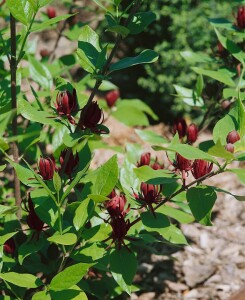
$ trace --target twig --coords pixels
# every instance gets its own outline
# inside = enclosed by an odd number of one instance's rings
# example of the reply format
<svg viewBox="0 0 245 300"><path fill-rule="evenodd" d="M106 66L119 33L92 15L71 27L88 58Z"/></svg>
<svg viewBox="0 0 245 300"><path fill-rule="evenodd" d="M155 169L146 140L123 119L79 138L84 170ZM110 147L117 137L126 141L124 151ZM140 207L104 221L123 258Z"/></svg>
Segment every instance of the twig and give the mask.
<svg viewBox="0 0 245 300"><path fill-rule="evenodd" d="M165 204L176 196L182 192L186 190L190 187L197 183L199 183L206 179L214 176L218 174L223 172L223 168L216 171L213 171L201 177L196 180L193 181L189 184L185 186L183 186L178 190L171 195L162 200L158 205L154 207L154 212L160 207ZM130 224L130 227L134 226L136 224L140 221L141 221L141 217L140 216Z"/></svg>
<svg viewBox="0 0 245 300"><path fill-rule="evenodd" d="M17 63L16 60L16 22L14 17L10 13L10 22L11 44L11 58L10 62L11 82L11 94L12 108L13 110L17 110L17 101L16 80ZM21 217L21 200L20 181L17 175L15 169L14 172L14 188L15 200L16 206L18 207L17 216L19 220ZM19 155L17 140L12 143L12 148L13 158L16 163L18 163ZM15 136L18 134L17 129L17 111L12 122L12 127L13 135Z"/></svg>

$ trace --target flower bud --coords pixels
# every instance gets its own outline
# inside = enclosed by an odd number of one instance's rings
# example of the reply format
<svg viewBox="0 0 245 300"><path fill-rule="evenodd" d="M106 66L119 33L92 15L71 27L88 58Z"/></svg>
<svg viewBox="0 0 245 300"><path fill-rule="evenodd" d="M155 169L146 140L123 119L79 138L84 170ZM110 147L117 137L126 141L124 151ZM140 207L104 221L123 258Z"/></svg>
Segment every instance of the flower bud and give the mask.
<svg viewBox="0 0 245 300"><path fill-rule="evenodd" d="M212 168L213 168L213 164L208 162L204 160L198 159L196 159L193 164L192 167L192 173L195 179L197 179L211 172Z"/></svg>
<svg viewBox="0 0 245 300"><path fill-rule="evenodd" d="M74 157L73 153L70 153L66 166L64 172L66 174L70 177L71 177L71 174L77 165L78 165L79 161L79 157L77 151L75 156ZM61 152L59 159L61 165L61 169L63 165L65 160L66 154L68 150L66 149Z"/></svg>
<svg viewBox="0 0 245 300"><path fill-rule="evenodd" d="M151 166L151 168L155 170L164 169L164 165L159 163L157 159L157 157L155 161Z"/></svg>
<svg viewBox="0 0 245 300"><path fill-rule="evenodd" d="M234 153L235 149L234 145L232 143L228 143L228 145L227 143L225 147L226 151L227 151L231 153Z"/></svg>
<svg viewBox="0 0 245 300"><path fill-rule="evenodd" d="M51 180L53 178L54 172L56 168L55 161L53 156L49 157L43 158L42 157L40 158L39 163L39 174L42 176L43 180Z"/></svg>
<svg viewBox="0 0 245 300"><path fill-rule="evenodd" d="M181 140L186 134L187 125L185 120L183 118L179 118L175 120L173 127L173 132L175 135L177 131Z"/></svg>
<svg viewBox="0 0 245 300"><path fill-rule="evenodd" d="M174 164L176 168L177 169L181 171L187 171L191 170L192 162L192 161L185 158L178 153L176 153L176 160Z"/></svg>
<svg viewBox="0 0 245 300"><path fill-rule="evenodd" d="M40 52L41 57L44 58L49 56L50 54L50 52L46 49L41 49Z"/></svg>
<svg viewBox="0 0 245 300"><path fill-rule="evenodd" d="M92 102L86 105L83 109L81 113L84 114L82 122L82 128L84 129L88 128L92 130L96 128L96 126L103 123L104 118L102 109L100 109L97 103L98 102L93 101Z"/></svg>
<svg viewBox="0 0 245 300"><path fill-rule="evenodd" d="M236 18L237 24L236 22L237 27L241 28L239 29L244 29L245 27L245 7L243 6L242 6L238 8L238 10Z"/></svg>
<svg viewBox="0 0 245 300"><path fill-rule="evenodd" d="M225 58L229 56L229 51L226 51L228 50L224 48L220 41L218 41L217 46L217 56L222 57L220 58Z"/></svg>
<svg viewBox="0 0 245 300"><path fill-rule="evenodd" d="M129 211L129 207L127 210L124 210L126 203L126 198L122 193L120 196L116 195L110 200L105 203L107 211L111 217L111 218L115 218L124 217L127 213Z"/></svg>
<svg viewBox="0 0 245 300"><path fill-rule="evenodd" d="M105 99L107 103L107 104L109 107L113 107L115 103L120 96L120 92L117 90L113 90L109 92L105 95Z"/></svg>
<svg viewBox="0 0 245 300"><path fill-rule="evenodd" d="M140 167L145 165L149 165L150 163L151 154L149 152L147 153L143 153L140 158L140 160L141 161L137 162L137 167Z"/></svg>
<svg viewBox="0 0 245 300"><path fill-rule="evenodd" d="M3 246L3 249L6 254L9 254L13 256L14 253L16 248L15 242L13 238L11 238L6 241L5 242Z"/></svg>
<svg viewBox="0 0 245 300"><path fill-rule="evenodd" d="M47 8L47 14L50 20L51 19L56 17L56 12L55 8L50 6L50 7Z"/></svg>
<svg viewBox="0 0 245 300"><path fill-rule="evenodd" d="M123 239L124 239L130 227L130 224L128 220L126 222L124 218L115 218L114 220L113 218L110 224L112 228L112 239L115 241L117 241L119 249L120 249L122 242L123 244Z"/></svg>
<svg viewBox="0 0 245 300"><path fill-rule="evenodd" d="M230 105L231 107L231 102L228 100L224 100L223 102L222 100L221 107L224 111L225 110L229 109Z"/></svg>
<svg viewBox="0 0 245 300"><path fill-rule="evenodd" d="M33 203L29 194L28 201L28 206L26 208L28 212L28 215L26 220L29 227L30 228L37 231L42 231L44 224L44 223L38 216L35 211Z"/></svg>
<svg viewBox="0 0 245 300"><path fill-rule="evenodd" d="M236 130L232 130L234 131L229 132L226 139L227 143L229 143L233 144L238 141L240 140L240 136L238 132Z"/></svg>
<svg viewBox="0 0 245 300"><path fill-rule="evenodd" d="M77 106L77 98L76 91L77 90L73 89L73 94L72 94L68 91L59 92L57 95L56 99L56 103L54 104L58 114L66 116L71 124L75 124L75 122L71 115L75 110Z"/></svg>
<svg viewBox="0 0 245 300"><path fill-rule="evenodd" d="M193 143L197 140L198 133L198 129L196 125L192 123L192 124L189 125L187 129L187 139L188 143L192 144Z"/></svg>

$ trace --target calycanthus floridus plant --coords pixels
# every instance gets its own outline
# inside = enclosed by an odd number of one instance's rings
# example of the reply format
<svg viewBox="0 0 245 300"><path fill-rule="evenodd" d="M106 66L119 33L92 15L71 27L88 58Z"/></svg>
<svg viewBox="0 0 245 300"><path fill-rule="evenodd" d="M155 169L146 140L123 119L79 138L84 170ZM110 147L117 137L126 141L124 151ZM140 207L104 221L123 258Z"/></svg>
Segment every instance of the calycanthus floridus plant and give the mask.
<svg viewBox="0 0 245 300"><path fill-rule="evenodd" d="M236 21L210 20L217 35L219 53L214 57L189 52L181 53L189 64L194 64L193 70L199 75L196 87L192 90L177 86L178 97L193 106L202 110L204 117L200 125L192 123L188 125L184 119L178 118L173 125L171 141L153 132L142 129L135 131L143 141L150 142L154 151L165 150L170 166L165 166L149 153L132 144L127 144L123 164L119 165L116 154L96 169L90 168L94 149L101 146L103 134L109 135L111 130L102 123L110 115L129 126L148 126L146 112L154 119L158 119L149 107L138 99L121 100L118 88L109 81L114 73L138 64L157 63L158 54L152 50L146 49L134 56L115 60L118 48L131 36L141 33L157 18L153 12L141 11L142 0L131 1L124 11L120 10L123 0L113 0L113 5L105 6L99 1L94 1L104 13L107 24L107 31L115 36L115 44L112 46L104 42L90 26L76 21L76 0L69 4L69 14L59 16L49 0L7 0L1 2L1 16L8 25L0 31L0 50L1 74L4 78L0 84L0 141L1 159L0 216L1 220L0 253L0 295L5 299L85 299L89 294L101 299L113 298L124 292L129 294L138 289L132 282L137 269L137 251L152 242L158 241L181 245L187 244L185 237L173 219L180 223L198 222L206 226L211 225L211 214L218 192L232 194L218 187L205 184L205 179L228 172L234 172L241 182L245 184L245 169L230 167L233 161L244 162L245 137L244 84L245 57L244 50L245 25L244 7L239 7ZM209 124L211 109L203 96L205 92L203 76L207 76L219 82L229 107L213 127L213 139L198 144L198 133ZM54 49L39 49L28 35L55 27L59 21L63 22ZM55 59L55 52L62 34L69 40L78 42L77 52ZM78 63L87 74L73 82L69 70ZM204 69L200 66L203 61L212 63L212 70ZM245 195L233 195L238 201L245 201ZM104 101L97 101L100 90L104 92ZM36 58L37 48L40 52L41 61ZM226 37L234 37L234 41Z"/></svg>

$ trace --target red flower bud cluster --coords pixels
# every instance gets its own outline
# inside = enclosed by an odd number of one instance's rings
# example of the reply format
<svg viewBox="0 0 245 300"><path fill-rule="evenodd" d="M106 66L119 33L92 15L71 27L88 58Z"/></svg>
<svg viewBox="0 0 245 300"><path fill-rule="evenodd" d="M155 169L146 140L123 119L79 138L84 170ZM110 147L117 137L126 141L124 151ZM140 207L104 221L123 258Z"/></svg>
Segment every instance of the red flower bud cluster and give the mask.
<svg viewBox="0 0 245 300"><path fill-rule="evenodd" d="M138 196L135 192L134 195L136 200L143 201L143 203L140 208L146 207L147 206L153 214L155 217L154 207L153 209L153 204L157 204L161 202L162 198L161 193L162 190L162 186L160 185L154 185L145 183L141 183L140 189L140 193L138 193Z"/></svg>
<svg viewBox="0 0 245 300"><path fill-rule="evenodd" d="M57 168L56 167L55 161L53 156L49 157L43 158L42 157L40 158L38 166L39 170L39 174L42 176L43 180L51 180L53 177L54 173Z"/></svg>
<svg viewBox="0 0 245 300"><path fill-rule="evenodd" d="M113 107L120 96L120 94L119 90L113 90L109 92L105 95L105 99L107 103L108 107Z"/></svg>
<svg viewBox="0 0 245 300"><path fill-rule="evenodd" d="M13 256L16 248L15 242L13 238L11 238L6 241L5 242L3 246L3 249L5 253L10 255Z"/></svg>
<svg viewBox="0 0 245 300"><path fill-rule="evenodd" d="M140 167L145 165L149 165L152 169L156 170L160 169L164 169L164 165L162 165L158 162L157 158L156 158L154 163L150 165L151 158L151 154L149 152L147 153L143 153L140 158L140 160L141 161L137 162L137 167Z"/></svg>
<svg viewBox="0 0 245 300"><path fill-rule="evenodd" d="M56 12L55 8L50 6L50 7L47 8L47 14L50 20L51 19L56 17Z"/></svg>
<svg viewBox="0 0 245 300"><path fill-rule="evenodd" d="M58 93L56 98L56 102L54 104L58 114L61 116L63 116L67 117L70 123L74 125L75 123L75 121L71 114L74 113L77 107L77 98L76 91L74 88L72 94L68 91L63 91Z"/></svg>
<svg viewBox="0 0 245 300"><path fill-rule="evenodd" d="M210 173L213 167L213 163L210 163L206 161L200 159L196 159L193 164L191 172L192 172L194 178L197 179L201 178L201 177L206 175Z"/></svg>
<svg viewBox="0 0 245 300"><path fill-rule="evenodd" d="M79 157L77 151L75 157L71 152L70 155L68 159L68 161L64 170L64 173L68 175L71 180L71 175L74 169L75 169L79 162ZM63 163L64 165L66 155L68 150L66 149L61 152L59 159L61 167L62 169Z"/></svg>
<svg viewBox="0 0 245 300"><path fill-rule="evenodd" d="M39 237L40 232L42 231L44 226L44 222L39 218L35 211L34 206L34 205L30 196L29 194L27 203L25 203L25 208L28 213L26 221L30 229L32 229L36 231Z"/></svg>
<svg viewBox="0 0 245 300"><path fill-rule="evenodd" d="M220 41L218 41L217 46L217 52L216 52L219 57L224 59L225 58L229 56L229 51L226 50L223 46Z"/></svg>
<svg viewBox="0 0 245 300"><path fill-rule="evenodd" d="M185 120L181 118L179 118L174 122L173 129L173 134L177 134L175 133L178 132L179 137L181 140L185 137L187 138L187 142L190 144L192 144L197 140L198 134L198 130L197 126L193 123L188 126L187 125Z"/></svg>
<svg viewBox="0 0 245 300"><path fill-rule="evenodd" d="M130 209L130 204L126 210L125 207L127 201L125 195L122 194L118 195L116 194L115 190L113 190L108 197L112 199L105 202L105 207L107 210L110 216L110 224L112 228L112 235L107 239L105 241L112 239L112 241L108 248L114 243L116 244L119 250L120 250L122 245L123 245L130 251L126 245L124 241L124 239L131 239L128 237L126 237L128 231L130 227L130 223L129 220L125 220L125 218Z"/></svg>
<svg viewBox="0 0 245 300"><path fill-rule="evenodd" d="M92 102L86 105L85 106L82 110L81 113L83 117L82 116L81 128L84 129L89 129L93 132L100 132L97 127L97 126L102 124L104 120L104 117L102 109L100 109L97 103L98 102L93 101Z"/></svg>
<svg viewBox="0 0 245 300"><path fill-rule="evenodd" d="M236 19L236 24L239 29L244 29L245 27L245 6L242 6L238 8Z"/></svg>
<svg viewBox="0 0 245 300"><path fill-rule="evenodd" d="M226 138L226 141L227 143L225 147L226 150L231 153L234 153L235 149L234 145L233 144L240 140L240 136L238 132L236 130L232 130L234 131L229 132Z"/></svg>

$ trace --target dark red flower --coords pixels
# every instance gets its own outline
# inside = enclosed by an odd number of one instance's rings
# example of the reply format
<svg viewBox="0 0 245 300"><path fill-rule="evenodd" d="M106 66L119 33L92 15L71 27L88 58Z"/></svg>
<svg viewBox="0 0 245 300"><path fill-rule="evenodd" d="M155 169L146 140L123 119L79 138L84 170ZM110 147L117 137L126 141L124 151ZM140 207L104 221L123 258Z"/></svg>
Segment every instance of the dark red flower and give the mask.
<svg viewBox="0 0 245 300"><path fill-rule="evenodd" d="M173 127L173 134L177 134L175 133L178 132L180 140L181 139L186 135L187 126L186 122L183 118L179 118L175 120Z"/></svg>
<svg viewBox="0 0 245 300"><path fill-rule="evenodd" d="M118 249L120 249L122 244L124 244L125 246L124 240L130 227L130 224L128 219L126 222L124 218L117 218L112 220L110 224L112 228L112 236L113 242L116 242L118 246Z"/></svg>
<svg viewBox="0 0 245 300"><path fill-rule="evenodd" d="M75 157L72 152L71 152L66 165L64 172L66 174L67 174L70 178L73 171L78 164L79 162L79 157L77 151ZM65 160L66 154L68 150L69 149L66 149L61 152L59 159L61 165L61 169L63 165Z"/></svg>
<svg viewBox="0 0 245 300"><path fill-rule="evenodd" d="M81 112L83 115L82 124L81 122L82 129L86 129L87 128L91 130L92 131L96 131L96 126L102 124L104 119L104 117L102 109L100 109L97 103L98 102L93 101L92 102L86 105Z"/></svg>
<svg viewBox="0 0 245 300"><path fill-rule="evenodd" d="M122 193L120 196L116 195L110 200L105 202L105 205L107 210L109 214L112 219L117 218L124 217L128 212L130 208L128 207L125 211L125 206L127 201L125 196Z"/></svg>
<svg viewBox="0 0 245 300"><path fill-rule="evenodd" d="M56 17L56 12L55 8L50 6L50 7L47 8L47 14L50 20L51 19Z"/></svg>
<svg viewBox="0 0 245 300"><path fill-rule="evenodd" d="M30 195L28 197L28 201L27 206L25 202L25 207L28 213L27 218L26 220L29 227L30 228L39 232L43 230L44 224L44 223L38 216L35 211L33 202L32 201Z"/></svg>
<svg viewBox="0 0 245 300"><path fill-rule="evenodd" d="M162 198L161 196L162 186L149 184L145 183L141 183L140 189L140 193L137 195L138 194L134 194L136 200L142 201L144 202L141 207L142 208L146 206L148 206L148 207L154 215L155 217L155 213L152 205L155 204L157 204L161 202Z"/></svg>
<svg viewBox="0 0 245 300"><path fill-rule="evenodd" d="M137 162L137 167L142 167L140 166L149 165L150 163L151 155L148 151L148 153L143 153L140 158L140 160L141 161Z"/></svg>
<svg viewBox="0 0 245 300"><path fill-rule="evenodd" d="M198 134L198 130L197 126L194 123L190 124L187 128L187 139L188 143L192 144L193 143L197 140Z"/></svg>
<svg viewBox="0 0 245 300"><path fill-rule="evenodd" d="M151 166L151 168L155 170L164 169L164 165L159 163L157 159L157 157L155 161Z"/></svg>
<svg viewBox="0 0 245 300"><path fill-rule="evenodd" d="M13 238L11 238L6 241L5 242L3 246L3 249L6 254L9 254L13 256L14 253L16 248L15 242Z"/></svg>
<svg viewBox="0 0 245 300"><path fill-rule="evenodd" d="M227 143L229 143L233 144L240 140L240 136L238 132L236 130L232 130L234 131L229 132L226 139Z"/></svg>
<svg viewBox="0 0 245 300"><path fill-rule="evenodd" d="M204 160L198 159L196 159L193 164L192 167L192 173L195 179L197 179L211 172L211 171L213 167L213 163L210 163Z"/></svg>
<svg viewBox="0 0 245 300"><path fill-rule="evenodd" d="M106 101L108 106L110 107L114 106L115 102L117 101L120 96L120 94L119 90L113 90L109 92L105 95L105 99Z"/></svg>
<svg viewBox="0 0 245 300"><path fill-rule="evenodd" d="M169 159L170 164L174 167L174 171L180 171L181 175L182 175L183 185L185 185L186 173L187 175L189 170L190 171L192 167L192 161L185 158L178 153L176 153L175 157L175 161L173 162L172 163Z"/></svg>
<svg viewBox="0 0 245 300"><path fill-rule="evenodd" d="M77 90L73 89L73 94L72 94L68 91L63 91L58 93L56 99L56 103L54 104L58 114L62 116L66 116L71 124L75 124L75 122L74 118L70 115L76 110L77 106L77 98L76 91Z"/></svg>
<svg viewBox="0 0 245 300"><path fill-rule="evenodd" d="M226 151L227 151L231 153L234 153L235 149L234 145L232 143L228 143L228 145L227 143L225 147Z"/></svg>
<svg viewBox="0 0 245 300"><path fill-rule="evenodd" d="M107 197L111 199L115 197L116 196L116 192L114 188L112 191Z"/></svg>
<svg viewBox="0 0 245 300"><path fill-rule="evenodd" d="M56 169L55 161L53 156L49 157L44 158L40 157L39 164L39 173L45 181L46 180L51 180L53 178L54 172Z"/></svg>
<svg viewBox="0 0 245 300"><path fill-rule="evenodd" d="M217 46L217 56L222 57L220 58L225 58L229 56L229 51L226 51L228 50L224 48L220 41L218 41Z"/></svg>
<svg viewBox="0 0 245 300"><path fill-rule="evenodd" d="M237 27L241 28L239 29L244 29L245 27L245 6L242 6L238 8L236 19L237 22L236 23Z"/></svg>

